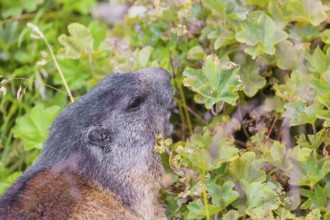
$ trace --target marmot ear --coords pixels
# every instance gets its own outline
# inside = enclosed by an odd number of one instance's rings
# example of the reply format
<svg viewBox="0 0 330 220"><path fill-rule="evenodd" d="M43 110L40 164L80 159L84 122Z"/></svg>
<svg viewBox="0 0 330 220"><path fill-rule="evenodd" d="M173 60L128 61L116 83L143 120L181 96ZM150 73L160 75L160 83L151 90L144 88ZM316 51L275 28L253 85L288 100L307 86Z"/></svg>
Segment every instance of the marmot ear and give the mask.
<svg viewBox="0 0 330 220"><path fill-rule="evenodd" d="M87 134L88 140L90 143L95 144L100 146L104 146L105 144L109 143L111 139L110 138L110 132L107 130L103 128L97 127L92 127L88 132Z"/></svg>

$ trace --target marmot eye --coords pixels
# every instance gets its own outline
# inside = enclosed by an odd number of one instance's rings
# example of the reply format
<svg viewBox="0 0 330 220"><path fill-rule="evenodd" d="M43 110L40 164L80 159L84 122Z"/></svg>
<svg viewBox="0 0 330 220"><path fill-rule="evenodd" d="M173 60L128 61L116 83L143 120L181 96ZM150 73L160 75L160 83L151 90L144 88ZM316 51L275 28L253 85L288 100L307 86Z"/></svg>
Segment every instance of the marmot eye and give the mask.
<svg viewBox="0 0 330 220"><path fill-rule="evenodd" d="M142 98L140 97L136 97L132 99L129 103L128 108L131 109L135 109L140 106L141 102L142 102Z"/></svg>

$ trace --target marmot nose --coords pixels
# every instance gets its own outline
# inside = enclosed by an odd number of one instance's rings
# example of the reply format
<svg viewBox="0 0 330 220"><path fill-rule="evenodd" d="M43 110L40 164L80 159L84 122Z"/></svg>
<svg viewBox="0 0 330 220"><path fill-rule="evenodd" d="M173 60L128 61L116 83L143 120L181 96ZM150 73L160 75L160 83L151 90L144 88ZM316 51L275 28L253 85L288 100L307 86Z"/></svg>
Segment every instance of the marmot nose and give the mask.
<svg viewBox="0 0 330 220"><path fill-rule="evenodd" d="M159 104L168 106L170 105L174 92L172 87L170 81L172 77L171 76L165 69L159 68L147 68L139 70L136 72L141 75L138 77L143 80L147 81L151 84L152 92L156 98Z"/></svg>
<svg viewBox="0 0 330 220"><path fill-rule="evenodd" d="M144 78L149 78L149 77L155 80L156 79L163 82L165 81L166 82L170 80L171 78L171 74L164 69L160 68L146 68L144 69L138 70L137 72L142 74Z"/></svg>
<svg viewBox="0 0 330 220"><path fill-rule="evenodd" d="M165 69L159 68L146 68L144 69L138 70L137 73L140 73L142 78L146 79L147 81L154 82L160 86L162 86L169 87L170 85L171 76L169 72L168 73Z"/></svg>

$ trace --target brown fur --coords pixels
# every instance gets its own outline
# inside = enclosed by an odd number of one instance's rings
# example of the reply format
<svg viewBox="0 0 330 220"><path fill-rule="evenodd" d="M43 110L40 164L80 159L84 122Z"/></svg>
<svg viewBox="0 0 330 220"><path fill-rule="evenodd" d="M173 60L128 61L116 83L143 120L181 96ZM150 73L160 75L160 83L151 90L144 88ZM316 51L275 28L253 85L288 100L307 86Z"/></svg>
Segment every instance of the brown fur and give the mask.
<svg viewBox="0 0 330 220"><path fill-rule="evenodd" d="M62 171L56 174L51 170L43 171L29 181L25 186L25 190L18 195L13 206L7 207L10 211L8 215L4 219L13 220L22 219L26 220L45 219L70 219L74 220L93 219L140 219L132 211L127 208L111 193L99 187L91 187L89 183L83 180L83 178L78 175L71 172Z"/></svg>

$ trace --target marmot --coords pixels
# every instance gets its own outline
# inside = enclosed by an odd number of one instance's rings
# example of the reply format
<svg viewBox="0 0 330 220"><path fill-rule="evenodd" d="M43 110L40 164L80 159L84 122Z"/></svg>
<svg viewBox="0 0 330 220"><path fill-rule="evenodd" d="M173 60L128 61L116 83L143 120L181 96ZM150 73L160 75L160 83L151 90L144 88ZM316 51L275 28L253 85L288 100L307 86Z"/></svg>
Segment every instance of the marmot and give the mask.
<svg viewBox="0 0 330 220"><path fill-rule="evenodd" d="M165 70L158 68L148 68L130 73L118 73L107 76L93 89L60 112L50 128L50 132L39 157L33 166L27 171L14 183L0 200L0 219L12 220L27 219L146 219L154 219L165 218L164 211L158 199L158 192L161 186L160 182L163 171L159 155L153 151L156 134L167 136L171 133L172 127L169 122L170 113L169 109L172 99L173 92L170 82L170 74Z"/></svg>

